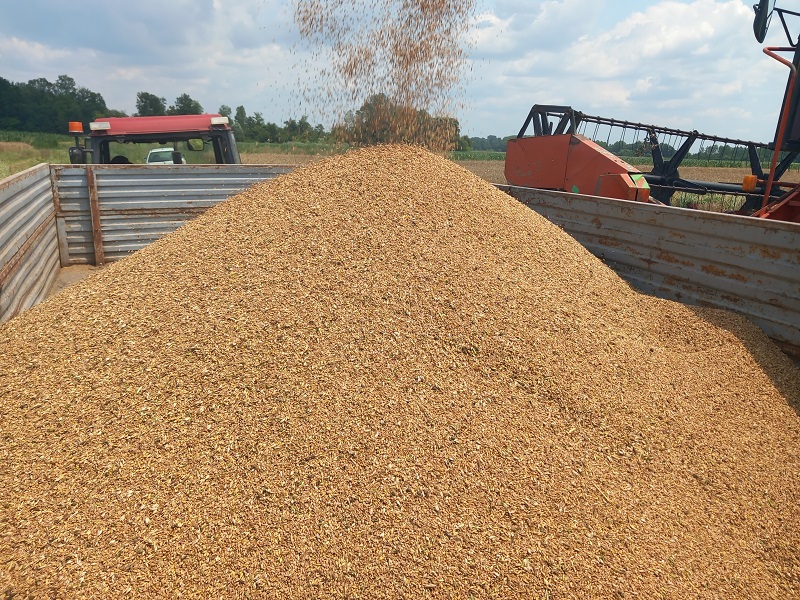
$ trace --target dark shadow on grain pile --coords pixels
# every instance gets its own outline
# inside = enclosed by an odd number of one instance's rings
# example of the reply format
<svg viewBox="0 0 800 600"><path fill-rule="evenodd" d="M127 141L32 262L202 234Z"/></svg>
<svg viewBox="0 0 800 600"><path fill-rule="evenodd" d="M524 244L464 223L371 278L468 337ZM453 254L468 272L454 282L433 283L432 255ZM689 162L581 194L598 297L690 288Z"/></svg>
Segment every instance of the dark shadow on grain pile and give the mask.
<svg viewBox="0 0 800 600"><path fill-rule="evenodd" d="M720 328L728 331L738 339L747 350L757 365L759 370L766 374L779 393L784 397L788 405L800 416L800 390L797 385L797 374L800 369L800 356L786 354L773 344L763 331L744 317L733 312L689 305L690 309L695 311L700 317Z"/></svg>

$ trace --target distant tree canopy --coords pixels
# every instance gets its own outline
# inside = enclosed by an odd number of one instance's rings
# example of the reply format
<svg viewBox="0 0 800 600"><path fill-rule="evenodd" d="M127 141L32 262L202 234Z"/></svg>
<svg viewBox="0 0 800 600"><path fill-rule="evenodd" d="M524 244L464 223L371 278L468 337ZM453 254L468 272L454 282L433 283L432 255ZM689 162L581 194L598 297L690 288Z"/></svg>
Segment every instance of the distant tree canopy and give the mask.
<svg viewBox="0 0 800 600"><path fill-rule="evenodd" d="M142 91L137 93L136 102L136 106L137 110L134 116L162 116L166 115L166 99L155 95L151 93Z"/></svg>
<svg viewBox="0 0 800 600"><path fill-rule="evenodd" d="M182 115L203 114L203 108L199 102L195 100L185 93L177 97L174 103L167 108L166 99L145 91L137 92L136 106L137 110L135 116L151 116Z"/></svg>
<svg viewBox="0 0 800 600"><path fill-rule="evenodd" d="M229 106L225 105L221 105L218 110L218 113L223 116L227 117L232 120L232 110Z"/></svg>
<svg viewBox="0 0 800 600"><path fill-rule="evenodd" d="M302 116L300 120L290 119L281 127L274 123L266 122L260 112L255 112L252 116L248 116L244 106L237 106L232 126L237 140L254 141L262 143L282 143L295 141L315 142L324 140L328 137L321 123L312 127L308 120L307 116ZM230 118L230 107L224 105L219 108L219 113Z"/></svg>
<svg viewBox="0 0 800 600"><path fill-rule="evenodd" d="M460 136L459 120L449 117L433 117L425 111L402 106L392 101L384 94L376 94L367 99L357 112L347 114L344 123L334 128L333 133L337 139L357 145L365 145L387 143L408 143L421 145L434 150L455 150L469 145L469 140Z"/></svg>
<svg viewBox="0 0 800 600"><path fill-rule="evenodd" d="M34 79L26 83L13 83L0 77L0 129L36 132L66 133L68 121L90 122L97 117L121 112L109 110L102 96L83 87L77 87L74 79L66 75L60 75L54 84L43 78Z"/></svg>
<svg viewBox="0 0 800 600"><path fill-rule="evenodd" d="M706 143L697 145L697 151L687 153L685 158L706 161L716 161L742 163L749 161L749 154L746 145L735 145L724 143ZM634 161L640 158L651 159L651 147L649 143L642 141L628 142L620 140L612 143L597 141L598 145L618 156L629 161ZM660 143L659 148L664 159L670 159L676 154L677 149L668 143ZM762 164L766 164L772 157L772 151L767 148L756 148L756 154Z"/></svg>
<svg viewBox="0 0 800 600"><path fill-rule="evenodd" d="M459 121L449 117L433 117L423 110L407 109L392 103L384 93L369 98L357 111L349 113L345 121L328 133L321 124L312 125L306 116L287 119L282 126L266 121L259 111L249 116L244 106L237 106L234 112L229 105L220 105L218 113L231 119L237 140L266 143L311 142L334 140L359 145L401 142L418 144L437 150L470 149L472 145L470 138L460 135ZM76 85L75 80L67 75L61 75L53 83L41 77L24 83L14 83L0 77L0 129L33 132L66 133L68 121L79 121L85 125L99 118L111 116L126 116L125 112L108 108L101 94ZM150 92L141 91L136 94L136 116L153 116L203 113L202 105L186 93L179 95L169 107L164 97Z"/></svg>
<svg viewBox="0 0 800 600"><path fill-rule="evenodd" d="M260 111L248 116L244 106L239 106L233 111L226 105L219 107L219 113L233 119L232 127L238 140L266 143L314 142L332 139L336 141L359 145L405 142L422 145L437 150L470 149L469 138L461 137L458 120L447 117L432 117L424 110L405 110L389 101L385 95L380 94L370 98L356 111L348 114L344 123L334 128L328 134L320 123L313 127L306 116L285 121L282 126L266 121Z"/></svg>
<svg viewBox="0 0 800 600"><path fill-rule="evenodd" d="M471 143L472 149L478 151L490 151L505 152L508 139L511 139L516 136L509 136L502 138L492 135L490 135L486 138L474 137L469 138Z"/></svg>
<svg viewBox="0 0 800 600"><path fill-rule="evenodd" d="M203 114L203 108L199 102L191 98L188 94L184 93L177 97L174 104L169 107L166 114L173 115L182 115Z"/></svg>

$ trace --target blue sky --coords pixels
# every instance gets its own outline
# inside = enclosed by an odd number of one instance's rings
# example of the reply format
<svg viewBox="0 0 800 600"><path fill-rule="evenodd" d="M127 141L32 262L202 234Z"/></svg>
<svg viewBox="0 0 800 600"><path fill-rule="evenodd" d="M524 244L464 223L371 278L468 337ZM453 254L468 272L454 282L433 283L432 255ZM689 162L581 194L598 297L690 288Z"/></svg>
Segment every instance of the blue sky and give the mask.
<svg viewBox="0 0 800 600"><path fill-rule="evenodd" d="M479 13L472 27L469 66L457 115L465 135L478 136L516 134L532 104L565 104L588 113L758 141L771 140L789 70L763 54L752 33L753 0L645 0L633 2L594 0L479 0ZM71 75L79 84L103 95L108 106L133 113L137 91L145 91L165 97L168 103L186 92L211 112L221 105L244 105L248 113L261 112L266 120L278 123L307 114L311 122L330 125L313 104L304 104L297 89L316 85L316 65L298 44L289 2L276 0L141 0L131 3L85 0L68 4L61 0L0 0L0 77L17 82L43 77L53 81L61 74ZM764 45L787 45L777 18ZM792 2L778 0L778 5L797 10ZM800 23L795 23L794 37L800 33Z"/></svg>

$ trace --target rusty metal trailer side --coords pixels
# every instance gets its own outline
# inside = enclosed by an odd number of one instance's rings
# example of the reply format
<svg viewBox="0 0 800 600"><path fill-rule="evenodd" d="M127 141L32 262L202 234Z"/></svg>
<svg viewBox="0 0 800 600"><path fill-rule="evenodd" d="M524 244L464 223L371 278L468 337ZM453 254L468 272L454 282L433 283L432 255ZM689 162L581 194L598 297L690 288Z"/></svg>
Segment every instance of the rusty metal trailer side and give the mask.
<svg viewBox="0 0 800 600"><path fill-rule="evenodd" d="M59 258L52 190L49 165L41 164L0 181L0 322L23 311L44 299L59 270Z"/></svg>
<svg viewBox="0 0 800 600"><path fill-rule="evenodd" d="M158 239L206 210L258 182L290 171L294 167L285 165L239 165L222 165L119 166L111 165L52 165L54 191L57 202L56 219L63 235L62 266L85 264L99 265L118 260Z"/></svg>
<svg viewBox="0 0 800 600"><path fill-rule="evenodd" d="M800 224L765 220L755 218L513 186L499 186L506 192L562 228L595 255L600 258L638 289L656 296L693 304L706 305L733 310L746 316L776 341L794 353L800 352Z"/></svg>

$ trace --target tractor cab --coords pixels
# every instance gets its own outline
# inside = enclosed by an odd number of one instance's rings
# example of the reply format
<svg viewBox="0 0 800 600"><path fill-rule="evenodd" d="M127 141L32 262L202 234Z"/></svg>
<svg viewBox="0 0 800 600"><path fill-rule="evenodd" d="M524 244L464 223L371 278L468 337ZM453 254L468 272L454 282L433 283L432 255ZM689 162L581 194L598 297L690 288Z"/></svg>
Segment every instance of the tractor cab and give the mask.
<svg viewBox="0 0 800 600"><path fill-rule="evenodd" d="M137 117L114 117L102 118L90 123L90 133L82 145L78 137L84 133L81 122L70 122L69 131L75 138L75 145L69 149L70 164L147 164L152 149L167 150L171 152L172 161L159 161L159 164L237 164L241 162L235 139L227 117L216 114Z"/></svg>

